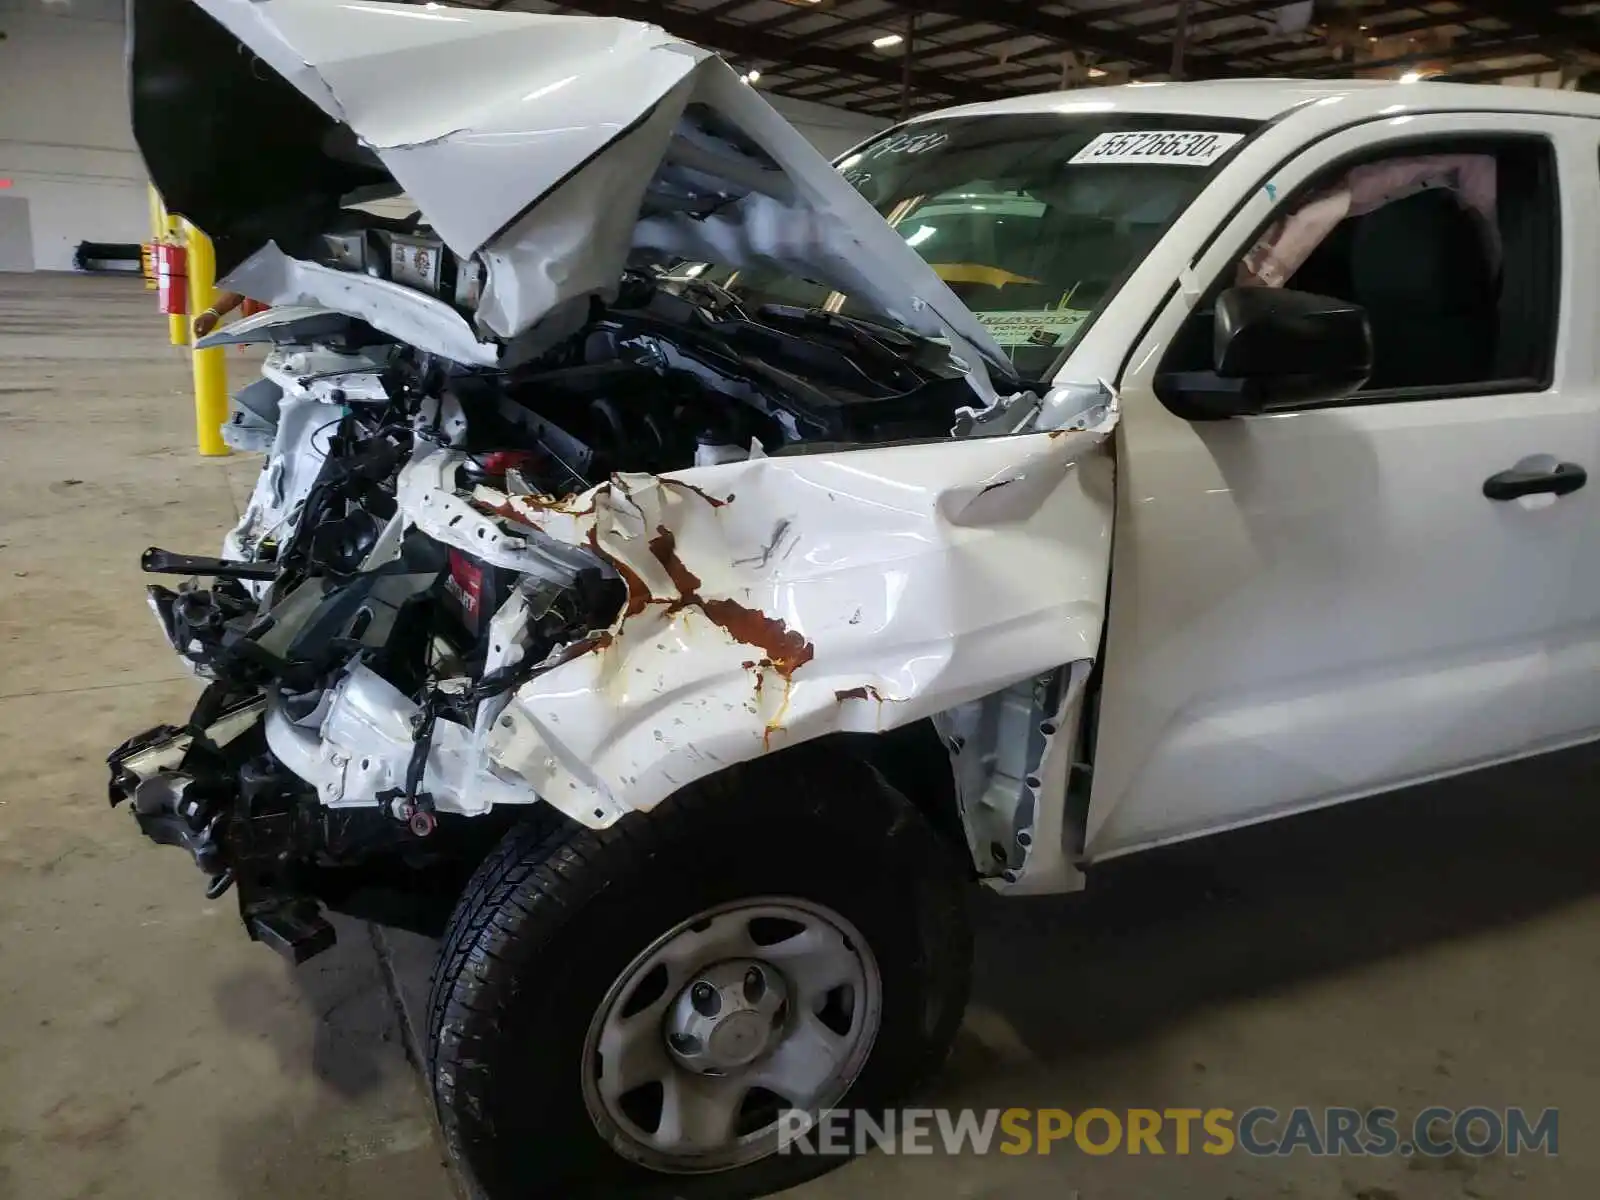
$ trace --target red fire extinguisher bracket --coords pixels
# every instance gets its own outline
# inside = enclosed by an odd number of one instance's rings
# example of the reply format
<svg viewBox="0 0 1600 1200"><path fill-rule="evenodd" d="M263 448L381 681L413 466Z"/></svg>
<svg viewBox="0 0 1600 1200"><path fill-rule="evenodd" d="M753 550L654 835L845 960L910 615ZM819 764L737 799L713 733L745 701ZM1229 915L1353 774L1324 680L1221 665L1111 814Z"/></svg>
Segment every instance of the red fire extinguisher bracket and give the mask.
<svg viewBox="0 0 1600 1200"><path fill-rule="evenodd" d="M163 242L156 245L155 250L158 299L161 312L167 315L187 315L188 309L186 251L183 245Z"/></svg>

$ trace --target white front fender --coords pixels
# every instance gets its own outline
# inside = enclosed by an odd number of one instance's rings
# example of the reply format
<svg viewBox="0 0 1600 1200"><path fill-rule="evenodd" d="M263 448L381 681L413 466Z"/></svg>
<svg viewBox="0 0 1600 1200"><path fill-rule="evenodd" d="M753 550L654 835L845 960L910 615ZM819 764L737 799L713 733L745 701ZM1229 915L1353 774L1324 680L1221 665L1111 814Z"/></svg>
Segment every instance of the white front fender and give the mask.
<svg viewBox="0 0 1600 1200"><path fill-rule="evenodd" d="M622 476L557 506L482 489L473 499L512 529L533 529L537 540L588 546L613 565L628 585L628 602L613 626L568 651L568 659L516 690L487 738L487 764L500 775L522 778L540 797L587 826L604 827L630 811L647 811L684 785L730 765L831 733L880 731L933 715L1060 665L1096 658L1104 615L1113 514L1113 465L1107 429L755 459L661 476ZM465 520L452 528L429 520L429 531L470 551L484 540Z"/></svg>

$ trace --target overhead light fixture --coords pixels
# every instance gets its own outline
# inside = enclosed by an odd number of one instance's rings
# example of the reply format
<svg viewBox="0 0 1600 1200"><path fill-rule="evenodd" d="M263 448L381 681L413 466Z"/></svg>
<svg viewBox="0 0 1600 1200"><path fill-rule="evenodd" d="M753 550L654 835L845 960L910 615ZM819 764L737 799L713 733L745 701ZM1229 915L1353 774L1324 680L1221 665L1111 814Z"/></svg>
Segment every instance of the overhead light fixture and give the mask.
<svg viewBox="0 0 1600 1200"><path fill-rule="evenodd" d="M1399 78L1399 82L1404 83L1416 83L1425 77L1421 72L1413 70L1403 73Z"/></svg>
<svg viewBox="0 0 1600 1200"><path fill-rule="evenodd" d="M880 36L874 39L871 44L875 47L881 49L889 48L899 44L904 40L902 35L897 33Z"/></svg>
<svg viewBox="0 0 1600 1200"><path fill-rule="evenodd" d="M1087 72L1088 78L1103 78L1107 75L1107 71L1099 67L1090 67Z"/></svg>
<svg viewBox="0 0 1600 1200"><path fill-rule="evenodd" d="M761 79L761 73L759 69L752 69L740 76L742 82L748 85L753 85Z"/></svg>

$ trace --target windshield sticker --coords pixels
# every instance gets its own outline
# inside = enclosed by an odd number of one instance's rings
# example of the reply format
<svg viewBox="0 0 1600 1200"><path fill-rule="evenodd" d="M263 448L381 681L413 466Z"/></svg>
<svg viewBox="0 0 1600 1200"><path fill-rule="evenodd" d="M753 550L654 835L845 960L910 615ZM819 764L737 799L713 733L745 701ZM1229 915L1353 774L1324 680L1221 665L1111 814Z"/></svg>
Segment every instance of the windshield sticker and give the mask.
<svg viewBox="0 0 1600 1200"><path fill-rule="evenodd" d="M1209 166L1242 140L1244 135L1240 133L1165 130L1161 131L1132 131L1104 133L1094 138L1069 160L1069 165L1139 163L1165 165Z"/></svg>
<svg viewBox="0 0 1600 1200"><path fill-rule="evenodd" d="M880 140L863 151L851 154L837 162L835 166L850 184L859 190L874 177L867 168L877 160L889 157L913 157L941 147L948 143L951 135L947 132L935 130L918 133L900 133Z"/></svg>
<svg viewBox="0 0 1600 1200"><path fill-rule="evenodd" d="M1066 342L1089 315L1083 310L1060 309L1054 310L1011 311L988 311L975 314L997 344L1003 347L1036 346L1053 346Z"/></svg>
<svg viewBox="0 0 1600 1200"><path fill-rule="evenodd" d="M950 133L942 131L930 131L919 133L902 133L886 138L869 148L863 156L868 161L894 154L915 156L943 146L950 141Z"/></svg>

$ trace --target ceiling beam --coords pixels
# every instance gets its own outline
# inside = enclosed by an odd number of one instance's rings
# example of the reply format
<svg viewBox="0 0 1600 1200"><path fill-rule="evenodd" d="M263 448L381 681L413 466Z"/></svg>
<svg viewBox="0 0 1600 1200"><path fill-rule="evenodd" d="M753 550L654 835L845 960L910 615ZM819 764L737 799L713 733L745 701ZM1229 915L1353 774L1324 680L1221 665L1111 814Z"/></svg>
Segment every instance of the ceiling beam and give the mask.
<svg viewBox="0 0 1600 1200"><path fill-rule="evenodd" d="M1289 52L1314 47L1314 39L1279 39L1251 47L1246 44L1273 33L1265 27L1259 32L1232 30L1200 38L1187 57L1191 78L1259 73L1259 69L1251 64L1265 54ZM1214 8L1198 12L1190 19L1197 28L1229 16L1249 16L1259 11L1279 8L1286 0L1255 0L1226 9ZM1006 67L1031 68L1026 74L1032 74L1059 57L1063 47L1052 45L1023 51L1005 60ZM979 49L1005 38L994 35L986 35L961 42L923 48L928 59L946 53ZM1381 32L1407 32L1456 23L1467 18L1460 15L1434 15L1384 28ZM1165 17L1133 27L1135 32L1164 30L1170 21ZM1130 60L1100 54L1097 66ZM1193 64L1209 60L1202 74ZM1164 57L1166 52L1156 46L1155 57ZM991 77L994 82L1010 78L1003 76Z"/></svg>
<svg viewBox="0 0 1600 1200"><path fill-rule="evenodd" d="M1377 69L1428 61L1473 63L1507 55L1541 53L1540 46L1521 41L1510 35L1480 35L1477 39L1458 48L1417 52L1381 61ZM1022 83L1052 68L1051 61L1062 52L1056 46L1028 50L1005 61L1008 73L981 81L1015 92L1041 89L1041 82ZM1433 13L1385 25L1374 23L1370 31L1377 37L1394 37L1429 29L1483 19L1473 11L1445 14ZM1329 77L1369 68L1371 64L1319 55L1299 62L1285 63L1271 69L1286 75ZM976 51L1002 38L986 35L958 42L920 45L921 54L929 58L951 53ZM1316 49L1316 42L1308 40L1277 40L1242 53L1253 59L1269 55ZM860 90L859 85L846 84L825 89L808 97L822 102ZM962 64L949 68L952 72L964 70L978 64Z"/></svg>
<svg viewBox="0 0 1600 1200"><path fill-rule="evenodd" d="M627 0L560 0L561 7L590 15L641 20L653 19L674 36L739 58L820 67L843 74L859 76L898 87L902 85L902 66L898 59L860 54L827 46L803 44L798 39L704 18L698 14L672 9L650 11L648 4ZM959 104L996 99L1012 94L1002 88L930 72L913 72L913 85L919 94L943 96Z"/></svg>
<svg viewBox="0 0 1600 1200"><path fill-rule="evenodd" d="M1217 0L1211 0L1207 7L1199 8L1191 15L1191 47L1187 57L1189 64L1188 74L1193 78L1210 77L1240 73L1225 51L1230 44L1234 45L1272 34L1272 28L1264 26L1260 31L1216 30L1213 26L1223 20L1263 15L1282 7L1289 0L1246 0L1224 6ZM1164 37L1172 26L1171 15L1159 15L1152 19L1140 21L1127 20L1119 33L1137 38L1147 34ZM1086 18L1096 20L1119 16L1134 16L1137 11L1125 4L1084 14ZM1164 70L1171 60L1165 43L1147 43L1155 53L1149 64ZM1019 63L1034 61L1057 53L1053 47L1028 51L1012 60ZM1194 70L1194 64L1209 57L1213 65L1202 74ZM1138 61L1114 55L1102 55L1103 62ZM1159 5L1140 4L1139 9L1165 6L1165 0ZM1290 41L1284 44L1293 47L1300 43Z"/></svg>
<svg viewBox="0 0 1600 1200"><path fill-rule="evenodd" d="M712 19L720 18L757 1L755 0L719 0L719 2L699 11L701 16Z"/></svg>
<svg viewBox="0 0 1600 1200"><path fill-rule="evenodd" d="M1246 44L1261 34L1242 36L1235 32L1203 44L1214 52L1236 60L1258 61L1267 56L1292 52L1316 46L1315 36L1271 40L1252 46ZM1369 35L1376 38L1401 36L1454 25L1464 25L1478 18L1473 14L1459 11L1445 14L1433 13L1410 19L1383 23L1384 14L1379 11L1368 14L1355 14L1359 17L1365 16Z"/></svg>
<svg viewBox="0 0 1600 1200"><path fill-rule="evenodd" d="M835 5L813 4L780 4L781 11L772 16L763 19L740 22L750 29L757 30L781 29L809 17L820 15L835 17ZM719 5L708 9L698 10L697 16L720 16ZM752 3L752 0L739 0L740 4Z"/></svg>
<svg viewBox="0 0 1600 1200"><path fill-rule="evenodd" d="M1202 25L1234 17L1264 16L1285 7L1292 0L1236 0L1228 4L1221 0L1209 0L1190 17L1196 24ZM1170 17L1162 16L1143 21L1132 20L1144 9L1164 7L1160 5L1143 5L1131 9L1127 4L1094 11L1091 15L1096 19L1119 17L1124 11L1130 19L1125 23L1136 29L1170 24Z"/></svg>
<svg viewBox="0 0 1600 1200"><path fill-rule="evenodd" d="M897 23L903 25L903 19L897 20L896 14L892 11L875 11L870 15L836 20L831 24L804 34L793 35L793 40L798 44L804 46L823 43L835 37L864 28L878 28L888 32L900 32L892 27ZM942 20L934 18L935 23L930 22L925 28L927 32L937 32L963 23L957 19L946 18ZM772 20L751 24L751 28L763 31L772 27ZM919 26L919 38L924 31L924 27Z"/></svg>
<svg viewBox="0 0 1600 1200"><path fill-rule="evenodd" d="M1600 25L1591 17L1569 17L1553 10L1555 6L1536 3L1532 0L1456 0L1482 16L1499 20L1515 30L1534 33L1565 45L1569 49L1600 55Z"/></svg>
<svg viewBox="0 0 1600 1200"><path fill-rule="evenodd" d="M1491 83L1518 76L1541 74L1546 72L1560 69L1560 64L1548 59L1539 63L1481 68L1468 68L1458 72L1452 71L1447 73L1448 81L1479 83Z"/></svg>
<svg viewBox="0 0 1600 1200"><path fill-rule="evenodd" d="M1091 51L1106 58L1140 64L1164 71L1169 63L1170 54L1165 46L1122 31L1102 29L1092 24L1092 14L1078 16L1043 12L1037 4L1008 0L918 0L915 4L891 0L895 7L919 12L949 15L977 24L995 25L1060 43L1059 50ZM1219 74L1220 61L1210 55L1198 54L1189 64L1191 77L1202 78Z"/></svg>
<svg viewBox="0 0 1600 1200"><path fill-rule="evenodd" d="M1327 65L1309 64L1292 67L1294 77L1337 77L1353 71L1372 71L1436 62L1458 65L1529 55L1543 55L1547 57L1561 52L1562 46L1549 39L1537 38L1508 39L1502 36L1493 36L1445 49L1422 50L1377 60L1346 62Z"/></svg>

